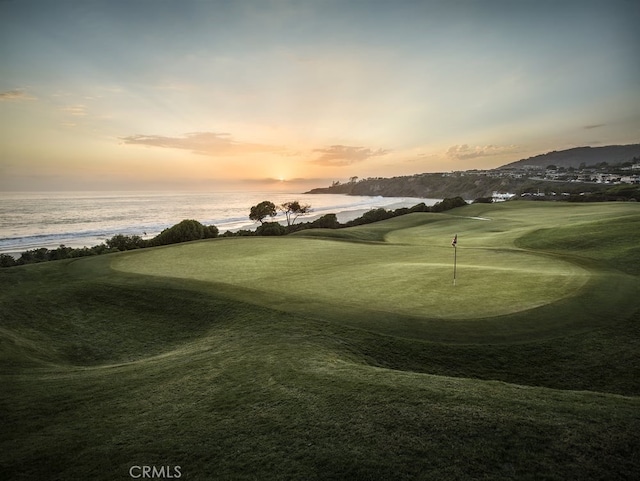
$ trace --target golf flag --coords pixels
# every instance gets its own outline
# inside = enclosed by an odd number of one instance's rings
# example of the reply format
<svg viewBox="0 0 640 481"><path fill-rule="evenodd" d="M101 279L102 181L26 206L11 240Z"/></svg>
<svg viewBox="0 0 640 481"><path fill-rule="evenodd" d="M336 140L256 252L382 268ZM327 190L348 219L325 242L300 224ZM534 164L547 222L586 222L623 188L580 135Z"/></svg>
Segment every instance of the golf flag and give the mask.
<svg viewBox="0 0 640 481"><path fill-rule="evenodd" d="M451 244L454 248L454 259L453 280L453 284L455 287L456 283L456 276L457 256L457 234L453 237L452 244Z"/></svg>

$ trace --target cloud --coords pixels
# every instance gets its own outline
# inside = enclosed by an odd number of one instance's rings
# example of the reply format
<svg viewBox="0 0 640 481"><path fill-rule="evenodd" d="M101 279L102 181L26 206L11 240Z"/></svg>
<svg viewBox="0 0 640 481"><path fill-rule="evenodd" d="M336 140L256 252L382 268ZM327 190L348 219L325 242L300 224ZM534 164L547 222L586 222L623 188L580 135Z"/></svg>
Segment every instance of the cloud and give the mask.
<svg viewBox="0 0 640 481"><path fill-rule="evenodd" d="M10 90L11 91L0 92L0 101L16 101L29 100L33 100L36 98L29 95L23 90L20 89Z"/></svg>
<svg viewBox="0 0 640 481"><path fill-rule="evenodd" d="M242 154L262 152L278 152L284 149L282 147L234 141L229 133L201 132L186 133L181 137L172 137L152 135L135 135L121 138L125 144L138 145L144 145L154 147L188 150L198 154L214 156L232 154Z"/></svg>
<svg viewBox="0 0 640 481"><path fill-rule="evenodd" d="M75 104L77 105L73 105L65 107L61 109L64 112L74 116L86 116L87 114L86 110L86 106L81 104Z"/></svg>
<svg viewBox="0 0 640 481"><path fill-rule="evenodd" d="M599 128L604 126L607 124L594 124L590 125L585 125L583 128L587 130L589 130Z"/></svg>
<svg viewBox="0 0 640 481"><path fill-rule="evenodd" d="M379 149L373 150L369 148L338 145L333 145L328 148L320 149L314 149L314 152L318 152L322 155L310 162L318 165L329 166L345 166L364 161L372 157L386 155L388 150Z"/></svg>
<svg viewBox="0 0 640 481"><path fill-rule="evenodd" d="M507 146L503 146L491 145L470 147L467 143L462 145L455 145L449 148L446 153L447 157L459 160L471 159L474 158L498 155L508 153L512 153L517 151L517 146L513 145Z"/></svg>

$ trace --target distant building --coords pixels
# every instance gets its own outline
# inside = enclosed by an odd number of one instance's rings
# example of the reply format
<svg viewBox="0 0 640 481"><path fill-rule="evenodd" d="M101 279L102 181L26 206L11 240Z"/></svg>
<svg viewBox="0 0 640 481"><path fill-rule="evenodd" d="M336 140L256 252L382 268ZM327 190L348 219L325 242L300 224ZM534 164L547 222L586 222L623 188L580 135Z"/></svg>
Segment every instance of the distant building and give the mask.
<svg viewBox="0 0 640 481"><path fill-rule="evenodd" d="M495 202L500 202L509 200L516 196L516 194L510 193L502 193L495 191L494 191L492 195L492 201Z"/></svg>
<svg viewBox="0 0 640 481"><path fill-rule="evenodd" d="M622 176L619 181L623 183L636 184L640 184L640 175L630 175L626 176Z"/></svg>

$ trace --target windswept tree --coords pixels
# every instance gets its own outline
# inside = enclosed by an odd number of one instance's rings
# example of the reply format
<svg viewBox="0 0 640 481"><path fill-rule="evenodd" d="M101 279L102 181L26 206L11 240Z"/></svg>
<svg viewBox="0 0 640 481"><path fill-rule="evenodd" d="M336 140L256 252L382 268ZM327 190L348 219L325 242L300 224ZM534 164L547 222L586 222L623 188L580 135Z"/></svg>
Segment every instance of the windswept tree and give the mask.
<svg viewBox="0 0 640 481"><path fill-rule="evenodd" d="M296 219L300 216L305 215L311 211L311 205L302 205L297 201L285 202L279 207L281 211L285 214L288 227L294 224Z"/></svg>
<svg viewBox="0 0 640 481"><path fill-rule="evenodd" d="M249 217L251 220L260 222L261 224L264 223L264 219L267 217L275 217L277 214L276 205L269 201L264 201L251 207Z"/></svg>

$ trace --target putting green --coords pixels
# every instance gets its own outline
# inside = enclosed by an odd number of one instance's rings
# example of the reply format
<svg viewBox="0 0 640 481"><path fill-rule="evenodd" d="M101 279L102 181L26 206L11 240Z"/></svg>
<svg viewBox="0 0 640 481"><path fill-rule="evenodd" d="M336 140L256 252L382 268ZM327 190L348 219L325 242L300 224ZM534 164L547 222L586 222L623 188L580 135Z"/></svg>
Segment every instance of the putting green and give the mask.
<svg viewBox="0 0 640 481"><path fill-rule="evenodd" d="M288 236L284 238L232 238L178 245L165 248L133 252L114 258L111 266L117 270L147 275L189 279L232 286L260 294L253 297L256 302L291 311L302 310L308 313L310 304L321 317L323 307L368 310L428 318L467 319L492 317L538 307L571 295L581 288L591 276L589 271L568 262L515 249L477 248L457 248L457 283L453 285L454 249L446 243L440 245L396 243L360 243L300 236ZM429 229L431 224L409 229Z"/></svg>

